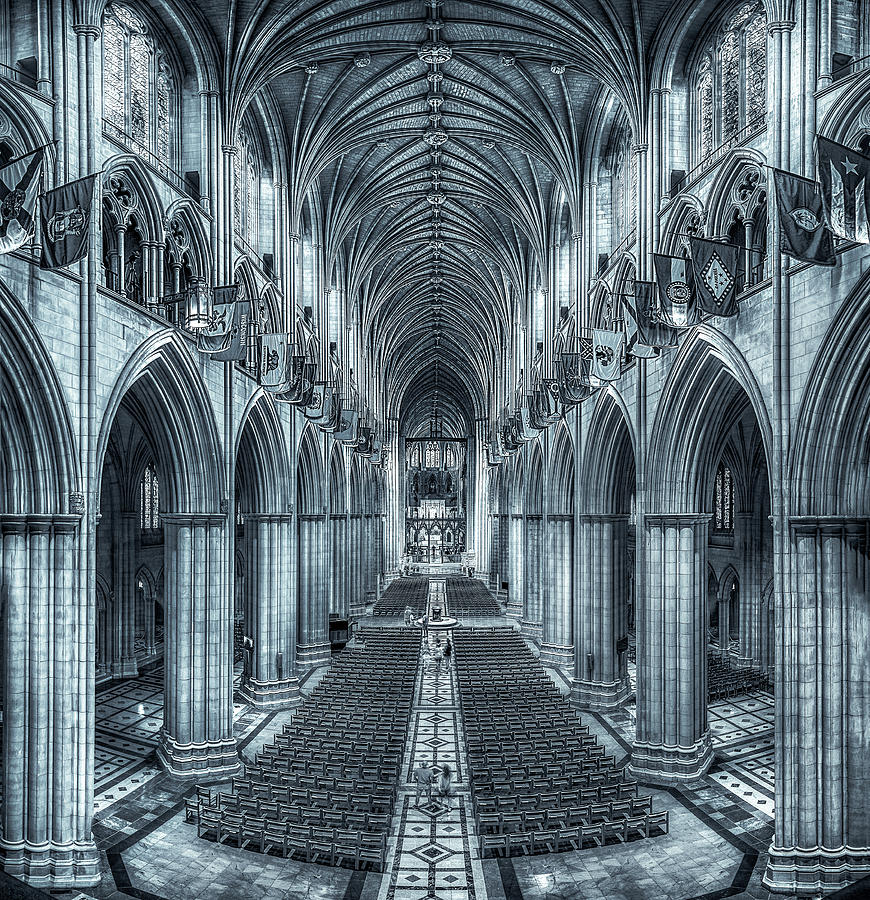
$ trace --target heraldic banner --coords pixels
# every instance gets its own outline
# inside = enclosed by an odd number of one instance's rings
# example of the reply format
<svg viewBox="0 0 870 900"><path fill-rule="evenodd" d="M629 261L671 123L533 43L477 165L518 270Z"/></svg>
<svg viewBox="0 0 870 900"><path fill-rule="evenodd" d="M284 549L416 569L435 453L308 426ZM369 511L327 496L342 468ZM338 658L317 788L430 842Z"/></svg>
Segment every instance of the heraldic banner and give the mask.
<svg viewBox="0 0 870 900"><path fill-rule="evenodd" d="M599 329L593 329L593 353L591 375L602 381L612 381L620 377L625 336L622 331L614 331Z"/></svg>
<svg viewBox="0 0 870 900"><path fill-rule="evenodd" d="M35 233L35 223L34 219L43 159L43 149L38 150L11 160L0 166L0 254L11 253L28 243Z"/></svg>
<svg viewBox="0 0 870 900"><path fill-rule="evenodd" d="M780 248L783 253L799 260L819 265L832 266L836 264L832 235L825 223L822 196L817 184L813 181L775 168L773 173L780 227Z"/></svg>
<svg viewBox="0 0 870 900"><path fill-rule="evenodd" d="M835 234L852 241L870 244L870 157L822 137L817 137L818 172L823 202L828 225Z"/></svg>
<svg viewBox="0 0 870 900"><path fill-rule="evenodd" d="M737 294L737 267L740 248L736 245L692 237L691 242L692 263L695 277L696 300L699 309L706 313L721 316L736 316L738 311Z"/></svg>
<svg viewBox="0 0 870 900"><path fill-rule="evenodd" d="M41 198L41 238L42 248L40 266L44 269L53 269L69 265L83 258L88 251L94 189L95 175L90 175L49 191Z"/></svg>

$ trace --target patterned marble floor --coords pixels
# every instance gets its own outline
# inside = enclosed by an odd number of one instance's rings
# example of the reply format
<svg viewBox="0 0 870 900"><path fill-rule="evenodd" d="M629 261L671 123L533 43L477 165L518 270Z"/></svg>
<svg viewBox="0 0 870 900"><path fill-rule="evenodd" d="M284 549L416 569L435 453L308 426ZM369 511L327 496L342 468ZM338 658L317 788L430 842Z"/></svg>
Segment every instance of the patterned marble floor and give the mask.
<svg viewBox="0 0 870 900"><path fill-rule="evenodd" d="M465 773L464 736L453 668L435 662L430 649L436 638L432 637L424 645L404 765L407 783L400 789L397 818L391 833L391 843L387 869L377 900L485 900L486 894ZM455 773L456 795L448 810L442 803L422 797L419 809L414 807L416 789L411 775L419 763L438 765L449 764Z"/></svg>

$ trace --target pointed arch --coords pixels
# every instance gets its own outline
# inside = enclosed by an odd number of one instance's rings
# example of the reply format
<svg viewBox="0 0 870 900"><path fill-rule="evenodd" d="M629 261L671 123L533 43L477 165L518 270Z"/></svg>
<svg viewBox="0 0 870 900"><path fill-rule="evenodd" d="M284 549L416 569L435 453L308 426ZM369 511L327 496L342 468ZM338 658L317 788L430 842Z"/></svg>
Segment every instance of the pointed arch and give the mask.
<svg viewBox="0 0 870 900"><path fill-rule="evenodd" d="M865 273L842 305L821 344L806 384L794 430L789 467L793 514L807 516L837 515L870 516L870 271Z"/></svg>
<svg viewBox="0 0 870 900"><path fill-rule="evenodd" d="M707 205L708 213L706 225L706 236L713 238L727 237L736 213L743 217L751 217L762 203L766 202L767 188L766 157L758 151L748 148L735 149L717 173L711 189Z"/></svg>
<svg viewBox="0 0 870 900"><path fill-rule="evenodd" d="M572 436L563 418L554 428L553 444L547 481L548 497L548 505L550 513L560 515L573 515L574 509L575 454Z"/></svg>
<svg viewBox="0 0 870 900"><path fill-rule="evenodd" d="M0 512L7 514L53 514L70 512L70 493L81 491L78 455L67 405L58 375L46 349L25 307L4 285L0 282L0 332L4 337L4 348L0 358L0 461Z"/></svg>
<svg viewBox="0 0 870 900"><path fill-rule="evenodd" d="M744 358L728 338L705 325L700 325L682 345L669 375L658 405L652 427L649 449L647 482L650 491L651 509L664 513L709 512L716 466L721 455L722 440L750 405L762 436L769 479L772 442L772 433L768 412L756 380Z"/></svg>
<svg viewBox="0 0 870 900"><path fill-rule="evenodd" d="M190 198L180 198L172 203L167 210L163 220L165 236L167 236L174 220L181 223L188 237L190 256L195 275L208 279L213 269L213 259L209 236L204 225L201 208Z"/></svg>
<svg viewBox="0 0 870 900"><path fill-rule="evenodd" d="M535 441L531 447L528 471L528 477L526 481L525 506L525 512L529 515L542 515L543 511L544 472L543 456L541 450L540 441Z"/></svg>
<svg viewBox="0 0 870 900"><path fill-rule="evenodd" d="M297 471L297 503L299 513L309 515L321 514L325 511L324 494L324 468L315 427L309 424L304 429L299 445Z"/></svg>
<svg viewBox="0 0 870 900"><path fill-rule="evenodd" d="M344 459L339 444L335 443L332 448L330 455L329 478L330 513L334 515L343 515L347 510L347 490Z"/></svg>
<svg viewBox="0 0 870 900"><path fill-rule="evenodd" d="M127 223L132 216L136 218L142 230L144 239L154 241L162 241L164 232L162 206L150 173L141 159L131 153L113 157L105 163L103 178L103 197L120 223Z"/></svg>
<svg viewBox="0 0 870 900"><path fill-rule="evenodd" d="M104 412L97 445L97 472L102 471L113 426L122 404L142 430L157 463L161 482L161 497L166 499L166 512L219 512L226 495L222 450L213 409L206 387L183 338L173 330L166 330L150 336L132 355L116 380Z"/></svg>
<svg viewBox="0 0 870 900"><path fill-rule="evenodd" d="M252 396L242 416L236 438L234 458L239 501L243 512L284 514L289 511L293 500L291 470L286 439L275 403L270 394L259 388Z"/></svg>
<svg viewBox="0 0 870 900"><path fill-rule="evenodd" d="M600 514L622 513L627 515L631 510L631 498L635 491L636 449L636 439L632 425L632 420L622 397L613 386L609 385L605 390L600 391L588 429L590 440L583 455L581 484L584 503L588 512Z"/></svg>

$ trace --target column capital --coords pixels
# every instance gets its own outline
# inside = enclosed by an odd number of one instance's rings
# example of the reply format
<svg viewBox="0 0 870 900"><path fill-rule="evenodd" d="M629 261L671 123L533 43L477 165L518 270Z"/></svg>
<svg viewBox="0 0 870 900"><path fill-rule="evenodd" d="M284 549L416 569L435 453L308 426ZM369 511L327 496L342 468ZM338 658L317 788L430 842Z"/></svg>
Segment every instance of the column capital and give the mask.
<svg viewBox="0 0 870 900"><path fill-rule="evenodd" d="M97 24L91 23L77 23L73 25L73 30L75 34L80 36L89 37L95 40L101 36L102 30Z"/></svg>
<svg viewBox="0 0 870 900"><path fill-rule="evenodd" d="M647 527L654 526L662 527L667 526L683 527L693 525L708 525L712 517L712 513L697 513L646 513L644 516L644 522Z"/></svg>
<svg viewBox="0 0 870 900"><path fill-rule="evenodd" d="M261 523L267 523L288 524L292 523L294 517L292 513L244 513L244 522Z"/></svg>
<svg viewBox="0 0 870 900"><path fill-rule="evenodd" d="M160 513L160 519L161 523L178 527L182 527L186 525L191 527L200 526L218 525L222 526L226 524L226 514L218 513Z"/></svg>
<svg viewBox="0 0 870 900"><path fill-rule="evenodd" d="M81 523L81 517L73 514L60 514L56 515L44 514L9 515L5 514L0 517L0 530L4 533L22 533L29 532L46 533L52 530L72 533Z"/></svg>

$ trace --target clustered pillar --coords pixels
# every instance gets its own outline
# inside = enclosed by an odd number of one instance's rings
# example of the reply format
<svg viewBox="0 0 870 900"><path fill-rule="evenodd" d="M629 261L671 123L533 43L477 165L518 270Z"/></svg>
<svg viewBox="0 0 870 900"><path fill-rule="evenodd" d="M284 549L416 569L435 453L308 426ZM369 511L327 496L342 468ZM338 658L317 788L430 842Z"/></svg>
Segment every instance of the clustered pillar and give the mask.
<svg viewBox="0 0 870 900"><path fill-rule="evenodd" d="M531 515L526 518L525 567L525 601L522 616L522 629L524 634L539 644L542 638L543 600L542 554L543 550L543 518L539 515Z"/></svg>
<svg viewBox="0 0 870 900"><path fill-rule="evenodd" d="M585 515L580 518L581 536L581 565L576 632L575 674L573 694L578 703L587 708L609 710L617 708L631 694L627 670L627 615L628 593L627 538L628 516L620 514Z"/></svg>
<svg viewBox="0 0 870 900"><path fill-rule="evenodd" d="M241 694L250 704L265 708L277 708L295 703L299 698L298 681L295 675L296 639L296 623L293 611L293 557L291 545L293 515L245 514L246 567L245 584L245 619L253 644L246 673L241 686Z"/></svg>
<svg viewBox="0 0 870 900"><path fill-rule="evenodd" d="M690 783L704 775L712 762L712 750L707 721L707 696L706 625L707 591L706 553L709 514L646 516L647 538L647 595L637 598L637 731L632 753L631 771L643 782Z"/></svg>
<svg viewBox="0 0 870 900"><path fill-rule="evenodd" d="M87 600L78 581L79 516L2 516L2 581L5 591L6 618L3 633L3 678L2 827L0 839L0 865L7 874L27 879L30 884L55 887L92 885L99 882L99 856L91 834L93 787L87 768L93 764L87 745L94 728L93 687L93 640Z"/></svg>
<svg viewBox="0 0 870 900"><path fill-rule="evenodd" d="M122 512L116 520L113 539L114 579L114 602L112 606L112 631L113 649L112 674L114 678L135 677L138 673L135 651L137 588L136 570L140 532L139 516L134 512Z"/></svg>
<svg viewBox="0 0 870 900"><path fill-rule="evenodd" d="M167 514L162 516L165 548L166 635L165 646L165 720L157 753L166 769L174 775L200 777L205 774L227 774L238 771L239 763L232 725L233 660L233 601L231 588L225 582L224 558L227 521L224 515Z"/></svg>
<svg viewBox="0 0 870 900"><path fill-rule="evenodd" d="M770 889L792 893L834 890L870 871L870 818L867 805L870 794L870 692L867 677L867 643L870 632L870 518L791 518L790 520L792 579L777 612L777 672L775 806L776 828L764 882Z"/></svg>
<svg viewBox="0 0 870 900"><path fill-rule="evenodd" d="M323 515L299 515L299 575L297 657L297 666L303 671L330 661L330 646L328 629L329 595L327 576L329 562L326 545L327 517Z"/></svg>
<svg viewBox="0 0 870 900"><path fill-rule="evenodd" d="M510 535L509 566L509 585L507 607L507 615L512 618L522 620L525 601L524 566L524 519L522 514L512 514L509 519Z"/></svg>
<svg viewBox="0 0 870 900"><path fill-rule="evenodd" d="M550 515L549 520L549 535L547 559L543 570L546 581L547 597L543 610L543 629L541 649L541 660L547 663L565 668L570 666L573 660L573 604L574 582L573 551L573 515Z"/></svg>

